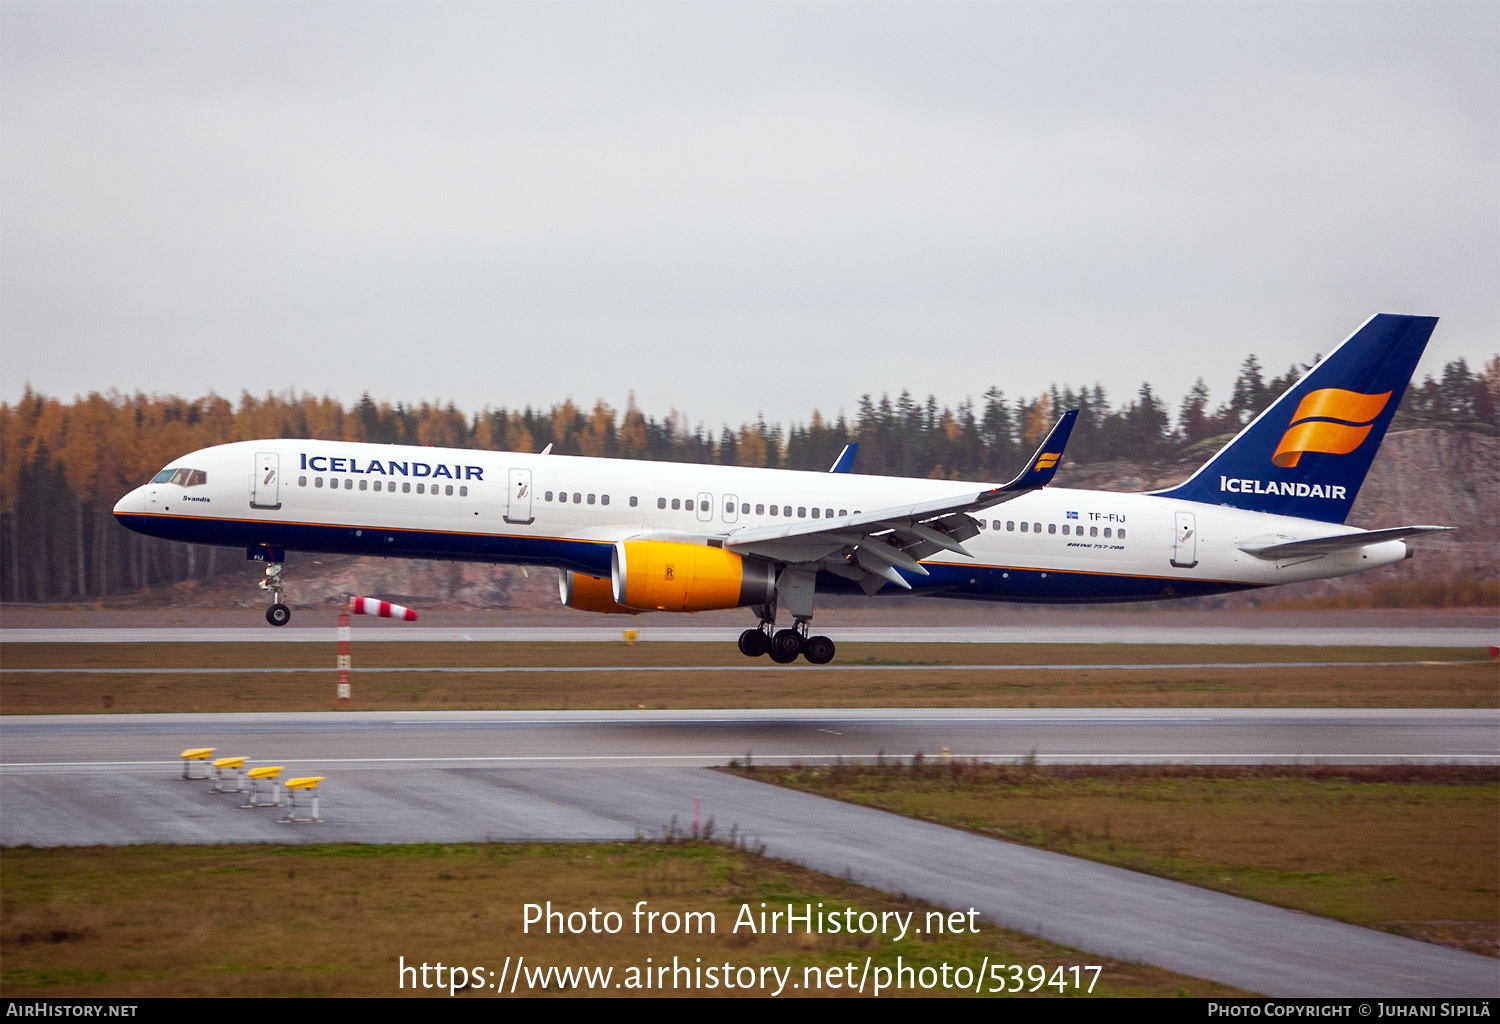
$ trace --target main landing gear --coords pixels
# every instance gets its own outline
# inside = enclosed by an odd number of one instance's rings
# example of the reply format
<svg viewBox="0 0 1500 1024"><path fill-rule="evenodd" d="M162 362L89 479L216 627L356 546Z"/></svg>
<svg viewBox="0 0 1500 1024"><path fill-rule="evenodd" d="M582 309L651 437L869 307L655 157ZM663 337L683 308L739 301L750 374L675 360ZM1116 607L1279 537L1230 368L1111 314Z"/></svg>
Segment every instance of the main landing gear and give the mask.
<svg viewBox="0 0 1500 1024"><path fill-rule="evenodd" d="M834 642L826 636L808 636L809 622L799 619L793 628L774 630L774 620L763 620L758 627L745 630L738 639L739 650L750 658L768 654L773 662L785 665L795 661L799 654L812 664L828 664L833 658L837 649Z"/></svg>

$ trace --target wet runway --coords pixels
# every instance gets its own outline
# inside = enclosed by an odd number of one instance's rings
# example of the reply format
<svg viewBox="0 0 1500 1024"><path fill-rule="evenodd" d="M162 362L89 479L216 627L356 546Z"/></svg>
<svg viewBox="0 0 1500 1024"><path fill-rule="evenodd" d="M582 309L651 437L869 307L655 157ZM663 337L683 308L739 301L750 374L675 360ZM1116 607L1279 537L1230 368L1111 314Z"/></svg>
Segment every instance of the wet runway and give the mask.
<svg viewBox="0 0 1500 1024"><path fill-rule="evenodd" d="M722 834L731 827L775 856L953 908L977 907L987 920L1104 955L1154 964L1273 995L1500 995L1500 970L1494 960L754 782L698 767L752 754L756 761L889 756L975 756L1053 761L1448 761L1500 764L1500 710L1406 710L861 709L764 711L322 713L213 715L21 716L0 718L0 843L40 845L263 842L436 842L503 840L627 840L688 827L696 803ZM180 781L179 750L202 745L288 768L284 775L322 774L321 824L282 825L278 809L241 809L242 796L209 793L207 783Z"/></svg>
<svg viewBox="0 0 1500 1024"><path fill-rule="evenodd" d="M1009 761L1033 755L1040 762L1142 763L1445 763L1500 764L1500 709L1015 709L869 709L373 712L36 716L0 717L0 770L8 775L39 770L75 772L170 765L181 748L215 746L224 754L321 770L440 765L720 765L748 755L763 761L906 758L917 754Z"/></svg>

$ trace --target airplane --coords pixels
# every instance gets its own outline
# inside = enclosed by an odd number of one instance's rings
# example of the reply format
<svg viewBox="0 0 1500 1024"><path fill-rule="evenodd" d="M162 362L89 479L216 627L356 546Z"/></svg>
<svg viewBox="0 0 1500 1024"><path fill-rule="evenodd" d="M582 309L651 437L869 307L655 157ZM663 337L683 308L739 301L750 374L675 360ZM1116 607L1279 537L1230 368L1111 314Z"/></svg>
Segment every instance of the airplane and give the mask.
<svg viewBox="0 0 1500 1024"><path fill-rule="evenodd" d="M1361 531L1344 523L1435 325L1436 317L1378 314L1370 318L1184 482L1149 494L1051 488L1078 411L1066 411L1016 478L1000 485L852 474L852 443L828 473L563 456L539 454L291 439L234 442L186 454L120 500L113 511L122 525L148 535L190 543L240 547L267 567L259 586L270 593L267 621L279 627L289 621L283 566L286 550L555 567L563 605L604 614L749 608L759 621L738 637L744 655L825 665L836 655L834 641L811 631L816 593L912 594L984 601L1038 603L1130 602L1211 595L1352 574L1412 558L1409 538L1450 529L1426 524ZM778 609L790 613L792 626L777 629Z"/></svg>

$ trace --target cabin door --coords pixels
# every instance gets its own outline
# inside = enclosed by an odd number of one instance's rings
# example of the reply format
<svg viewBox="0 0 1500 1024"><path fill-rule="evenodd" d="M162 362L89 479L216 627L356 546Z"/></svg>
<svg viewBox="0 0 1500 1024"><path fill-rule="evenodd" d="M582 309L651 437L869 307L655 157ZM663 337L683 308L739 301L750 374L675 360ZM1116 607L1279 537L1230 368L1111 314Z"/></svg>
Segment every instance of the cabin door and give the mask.
<svg viewBox="0 0 1500 1024"><path fill-rule="evenodd" d="M279 509L279 454L272 452L260 452L255 454L255 469L252 485L251 507L261 509Z"/></svg>
<svg viewBox="0 0 1500 1024"><path fill-rule="evenodd" d="M1195 514L1188 512L1175 512L1175 536L1173 554L1171 560L1173 566L1183 568L1192 568L1198 564L1196 557L1196 535Z"/></svg>
<svg viewBox="0 0 1500 1024"><path fill-rule="evenodd" d="M504 518L507 523L518 524L530 524L535 520L532 511L532 488L531 471L526 469L509 469L509 487L507 511Z"/></svg>

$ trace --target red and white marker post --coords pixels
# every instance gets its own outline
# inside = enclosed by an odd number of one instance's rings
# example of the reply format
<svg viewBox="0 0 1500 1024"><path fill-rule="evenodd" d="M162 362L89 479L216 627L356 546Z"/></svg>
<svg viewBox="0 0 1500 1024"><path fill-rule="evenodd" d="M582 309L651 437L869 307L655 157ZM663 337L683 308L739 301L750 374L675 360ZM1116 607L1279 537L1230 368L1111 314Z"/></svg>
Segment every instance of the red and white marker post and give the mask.
<svg viewBox="0 0 1500 1024"><path fill-rule="evenodd" d="M344 708L349 706L352 696L350 678L352 666L352 643L351 614L361 614L413 622L417 620L417 611L399 605L363 597L355 596L350 598L348 610L339 614L337 621L338 628L337 635L338 650L337 661L337 699L339 707Z"/></svg>
<svg viewBox="0 0 1500 1024"><path fill-rule="evenodd" d="M337 700L339 708L347 708L351 700L351 688L350 677L352 665L351 648L352 633L349 614L341 611L337 620Z"/></svg>

